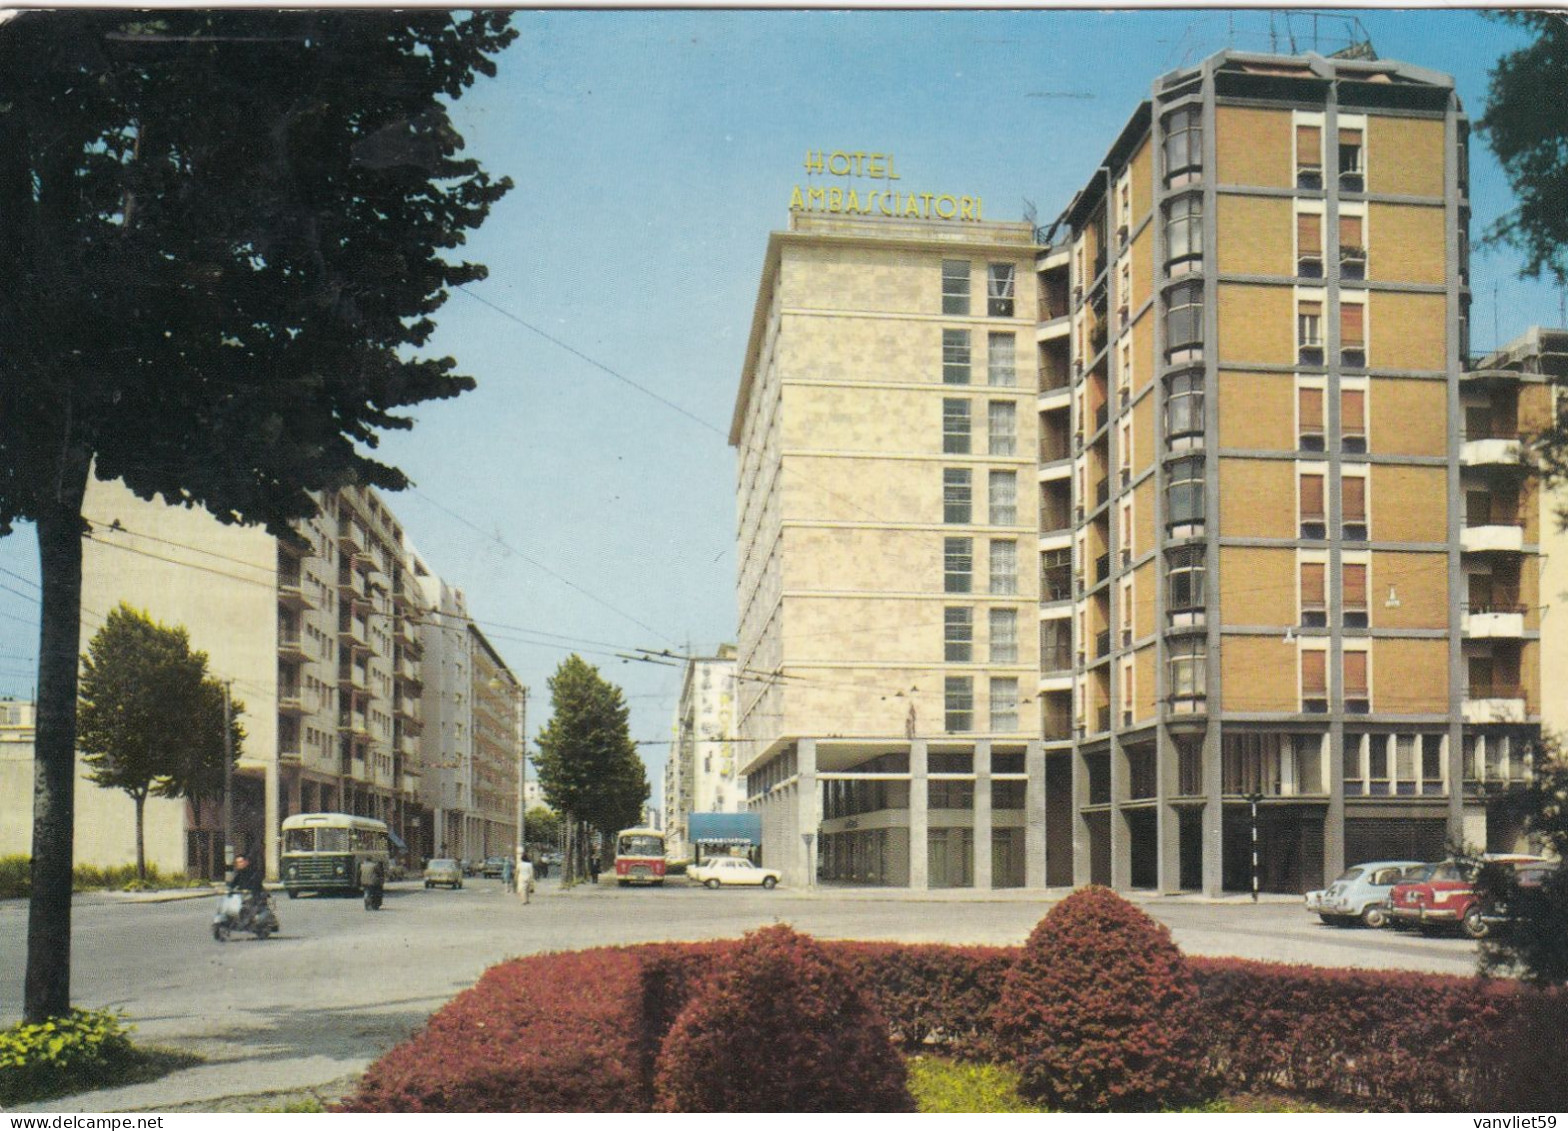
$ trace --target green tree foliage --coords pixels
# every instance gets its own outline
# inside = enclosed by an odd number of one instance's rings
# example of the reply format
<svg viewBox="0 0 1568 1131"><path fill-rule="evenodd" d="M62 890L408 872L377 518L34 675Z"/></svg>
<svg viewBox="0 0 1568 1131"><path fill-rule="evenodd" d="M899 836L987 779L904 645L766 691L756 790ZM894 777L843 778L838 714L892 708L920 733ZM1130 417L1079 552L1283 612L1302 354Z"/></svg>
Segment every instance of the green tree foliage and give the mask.
<svg viewBox="0 0 1568 1131"><path fill-rule="evenodd" d="M525 818L525 833L528 844L548 846L554 848L560 844L563 826L560 815L542 805L527 810Z"/></svg>
<svg viewBox="0 0 1568 1131"><path fill-rule="evenodd" d="M454 255L509 187L466 157L447 110L514 36L506 14L411 10L75 10L23 13L0 26L0 535L21 519L36 526L42 578L32 884L24 1013L31 1022L68 1011L76 685L84 495L89 475L122 479L136 495L205 509L224 522L259 523L286 537L290 520L314 514L313 492L355 483L399 490L406 477L370 456L382 431L412 426L403 409L473 387L451 359L426 356L435 314L454 287L485 277L485 268Z"/></svg>
<svg viewBox="0 0 1568 1131"><path fill-rule="evenodd" d="M1504 867L1482 867L1476 884L1484 903L1506 905L1513 920L1510 926L1485 938L1481 946L1481 968L1488 973L1513 975L1542 986L1568 986L1568 870L1560 866L1538 885L1520 886L1516 870ZM1537 757L1534 776L1512 799L1524 814L1526 831L1546 854L1561 860L1568 858L1568 761L1560 738L1547 736Z"/></svg>
<svg viewBox="0 0 1568 1131"><path fill-rule="evenodd" d="M548 681L552 702L552 717L538 737L539 752L535 760L543 793L553 808L562 814L569 828L580 825L599 831L607 839L621 829L639 824L650 789L644 767L628 731L629 712L619 688L603 679L597 669L574 654L563 661ZM567 879L576 878L578 861L568 854Z"/></svg>
<svg viewBox="0 0 1568 1131"><path fill-rule="evenodd" d="M1526 255L1522 274L1535 278L1548 273L1561 284L1568 284L1568 115L1564 112L1563 97L1568 88L1568 19L1558 12L1518 10L1497 13L1495 17L1525 29L1536 37L1532 44L1502 57L1492 69L1484 114L1477 123L1503 167L1518 200L1518 206L1493 224L1490 235L1515 246Z"/></svg>
<svg viewBox="0 0 1568 1131"><path fill-rule="evenodd" d="M123 790L135 805L137 878L145 881L144 808L148 795L200 798L222 789L225 752L223 686L207 674L207 654L191 650L188 633L183 627L167 627L123 603L111 611L82 658L78 713L78 744L90 769L87 776L99 786ZM230 721L230 745L236 760L245 736L237 721ZM235 719L244 708L234 708Z"/></svg>

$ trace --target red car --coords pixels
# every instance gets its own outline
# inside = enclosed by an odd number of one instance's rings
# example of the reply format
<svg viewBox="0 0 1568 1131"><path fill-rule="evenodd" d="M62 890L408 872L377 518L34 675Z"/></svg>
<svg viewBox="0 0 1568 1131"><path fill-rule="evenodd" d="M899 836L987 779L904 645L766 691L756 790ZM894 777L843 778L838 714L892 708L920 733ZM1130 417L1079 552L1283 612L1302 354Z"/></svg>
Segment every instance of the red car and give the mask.
<svg viewBox="0 0 1568 1131"><path fill-rule="evenodd" d="M1457 926L1472 938L1483 938L1489 933L1490 925L1486 922L1474 885L1479 866L1475 861L1450 860L1434 865L1421 877L1395 885L1390 894L1390 917L1395 927L1417 927L1427 933ZM1487 854L1480 857L1480 862L1505 865L1516 868L1542 864L1542 857L1519 854Z"/></svg>

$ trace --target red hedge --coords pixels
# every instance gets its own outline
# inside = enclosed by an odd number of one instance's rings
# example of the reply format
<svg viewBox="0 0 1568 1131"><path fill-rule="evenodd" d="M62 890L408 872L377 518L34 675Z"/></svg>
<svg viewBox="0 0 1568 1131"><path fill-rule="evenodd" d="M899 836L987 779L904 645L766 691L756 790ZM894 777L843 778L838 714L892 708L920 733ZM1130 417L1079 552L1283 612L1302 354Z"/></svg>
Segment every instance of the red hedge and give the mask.
<svg viewBox="0 0 1568 1131"><path fill-rule="evenodd" d="M1196 989L1189 968L1166 927L1106 887L1092 886L1077 890L1052 908L1030 935L1006 979L994 1013L999 1051L1022 1072L1021 1093L1061 1110L1134 1112L1188 1106L1206 1099L1210 1090L1199 1036Z"/></svg>
<svg viewBox="0 0 1568 1131"><path fill-rule="evenodd" d="M641 1066L641 958L633 950L600 950L522 958L493 967L473 986L432 1016L424 1029L371 1065L357 1093L339 1108L351 1112L613 1112L649 1110L651 1096Z"/></svg>
<svg viewBox="0 0 1568 1131"><path fill-rule="evenodd" d="M859 992L853 975L818 943L782 925L749 932L692 997L667 1034L658 1057L654 1081L658 1110L674 1112L914 1112L903 1061L893 1050L884 1020Z"/></svg>

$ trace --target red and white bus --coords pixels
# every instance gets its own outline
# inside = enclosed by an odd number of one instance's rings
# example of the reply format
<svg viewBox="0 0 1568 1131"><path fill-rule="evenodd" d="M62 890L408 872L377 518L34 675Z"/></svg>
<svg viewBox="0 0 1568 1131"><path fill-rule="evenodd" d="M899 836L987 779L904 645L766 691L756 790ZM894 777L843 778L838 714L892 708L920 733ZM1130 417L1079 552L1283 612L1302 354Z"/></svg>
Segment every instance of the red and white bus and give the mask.
<svg viewBox="0 0 1568 1131"><path fill-rule="evenodd" d="M639 884L663 885L666 872L665 839L663 831L650 828L636 827L620 831L616 836L614 866L614 877L618 885Z"/></svg>

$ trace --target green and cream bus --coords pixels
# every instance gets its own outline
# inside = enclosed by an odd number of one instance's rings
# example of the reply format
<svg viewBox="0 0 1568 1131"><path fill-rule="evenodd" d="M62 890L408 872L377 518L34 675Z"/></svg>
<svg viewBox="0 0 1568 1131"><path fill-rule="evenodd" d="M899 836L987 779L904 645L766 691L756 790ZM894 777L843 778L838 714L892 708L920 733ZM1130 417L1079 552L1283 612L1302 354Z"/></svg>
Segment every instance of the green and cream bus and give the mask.
<svg viewBox="0 0 1568 1131"><path fill-rule="evenodd" d="M365 859L378 859L388 870L391 864L389 834L386 823L376 819L341 813L305 813L286 817L282 826L281 878L290 898L296 898L301 892L359 892L359 866Z"/></svg>

